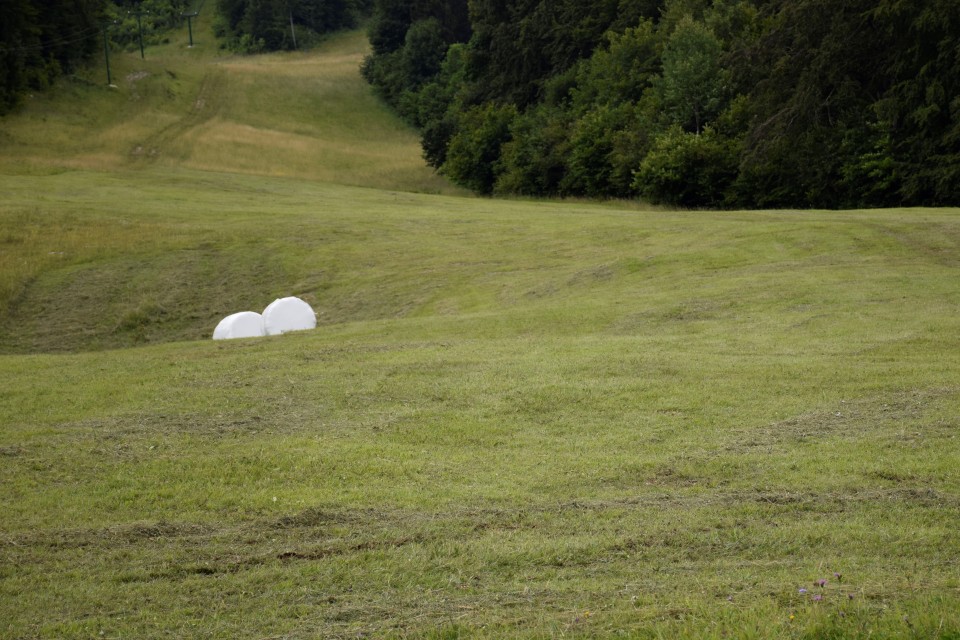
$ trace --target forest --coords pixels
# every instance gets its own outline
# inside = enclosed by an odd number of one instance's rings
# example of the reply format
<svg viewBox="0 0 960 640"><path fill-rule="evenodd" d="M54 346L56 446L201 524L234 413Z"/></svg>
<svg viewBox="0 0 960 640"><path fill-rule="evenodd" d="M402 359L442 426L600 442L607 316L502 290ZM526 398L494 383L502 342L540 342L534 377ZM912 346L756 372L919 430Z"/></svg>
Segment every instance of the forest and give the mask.
<svg viewBox="0 0 960 640"><path fill-rule="evenodd" d="M857 207L960 205L960 3L949 0L607 0L587 3L571 0L376 0L370 31L372 50L362 73L384 99L421 132L425 160L456 183L483 194L638 199L690 208Z"/></svg>
<svg viewBox="0 0 960 640"><path fill-rule="evenodd" d="M0 116L17 106L26 90L43 90L62 74L71 72L77 65L96 51L102 29L107 23L107 4L105 0L3 0L0 4Z"/></svg>

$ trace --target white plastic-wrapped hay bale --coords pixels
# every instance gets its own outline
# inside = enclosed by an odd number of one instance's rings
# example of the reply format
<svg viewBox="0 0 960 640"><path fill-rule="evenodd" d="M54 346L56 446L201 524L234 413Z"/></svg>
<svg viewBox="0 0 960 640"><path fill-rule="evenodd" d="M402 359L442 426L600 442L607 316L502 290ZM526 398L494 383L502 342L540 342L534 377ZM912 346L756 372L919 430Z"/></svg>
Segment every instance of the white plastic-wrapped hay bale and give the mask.
<svg viewBox="0 0 960 640"><path fill-rule="evenodd" d="M239 338L260 337L265 335L263 317L258 313L250 311L245 311L232 314L220 321L214 331L213 336L213 340Z"/></svg>
<svg viewBox="0 0 960 640"><path fill-rule="evenodd" d="M312 329L316 327L316 314L310 305L298 297L286 297L274 301L263 312L264 327L266 335L275 335L293 331Z"/></svg>

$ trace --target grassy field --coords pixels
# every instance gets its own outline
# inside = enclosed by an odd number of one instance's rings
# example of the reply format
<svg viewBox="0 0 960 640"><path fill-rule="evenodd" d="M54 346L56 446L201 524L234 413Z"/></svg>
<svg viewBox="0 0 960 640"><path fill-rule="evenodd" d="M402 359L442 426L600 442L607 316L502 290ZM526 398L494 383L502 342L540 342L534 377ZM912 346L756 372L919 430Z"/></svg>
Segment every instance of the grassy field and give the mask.
<svg viewBox="0 0 960 640"><path fill-rule="evenodd" d="M960 210L677 212L619 204L506 201L464 197L421 166L415 136L382 110L356 75L363 39L346 33L315 53L249 58L217 57L214 46L149 48L142 94L122 83L113 91L75 78L0 125L0 638L692 637L696 638L960 637L960 317ZM319 312L317 330L265 339L213 342L209 337L221 316L298 294ZM127 75L143 72L138 57L117 55L117 66Z"/></svg>

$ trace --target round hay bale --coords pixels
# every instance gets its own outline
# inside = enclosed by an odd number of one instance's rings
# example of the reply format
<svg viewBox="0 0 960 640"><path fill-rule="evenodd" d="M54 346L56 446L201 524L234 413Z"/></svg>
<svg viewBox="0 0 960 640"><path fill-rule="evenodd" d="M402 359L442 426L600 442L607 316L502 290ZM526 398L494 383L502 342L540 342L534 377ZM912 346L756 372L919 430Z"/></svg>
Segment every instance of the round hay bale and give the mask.
<svg viewBox="0 0 960 640"><path fill-rule="evenodd" d="M311 306L300 298L294 297L288 297L277 299L266 308L263 313L264 325L266 335L275 335L293 331L312 329L316 327L316 316Z"/></svg>
<svg viewBox="0 0 960 640"><path fill-rule="evenodd" d="M226 339L256 337L260 337L265 335L263 317L258 313L250 311L245 311L232 314L222 319L215 329L213 335L213 340Z"/></svg>

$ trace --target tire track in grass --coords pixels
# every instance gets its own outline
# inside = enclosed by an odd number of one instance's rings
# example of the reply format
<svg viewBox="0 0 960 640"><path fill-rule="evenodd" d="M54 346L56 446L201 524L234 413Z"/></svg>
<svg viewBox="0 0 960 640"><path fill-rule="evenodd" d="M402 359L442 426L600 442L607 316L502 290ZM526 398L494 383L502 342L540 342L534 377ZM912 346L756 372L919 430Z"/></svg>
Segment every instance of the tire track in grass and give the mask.
<svg viewBox="0 0 960 640"><path fill-rule="evenodd" d="M257 560L262 563L268 557L283 561L320 559L324 557L425 543L433 539L449 541L452 537L466 539L497 531L511 531L537 527L543 516L567 516L579 521L584 513L622 512L652 510L659 513L670 509L681 513L693 509L734 507L751 505L768 507L803 506L806 511L817 510L828 512L857 505L898 504L960 512L960 496L940 492L932 488L918 486L881 489L864 488L830 492L806 491L741 490L706 493L660 492L602 500L575 500L552 504L537 504L514 507L473 507L436 511L420 511L398 508L321 509L313 508L282 516L266 516L237 523L223 525L188 522L145 521L101 527L34 530L0 535L0 547L11 551L38 548L50 550L114 547L118 544L135 546L163 540L169 543L178 541L203 546L219 541L262 539L278 549ZM350 529L350 539L337 546L311 544L333 530ZM441 536L429 535L428 529L446 532Z"/></svg>
<svg viewBox="0 0 960 640"><path fill-rule="evenodd" d="M131 150L130 155L133 159L153 161L161 157L168 151L173 142L183 137L190 131L216 117L222 110L225 90L227 86L227 72L219 67L213 66L206 73L201 83L196 97L191 103L190 110L178 120L155 132Z"/></svg>

